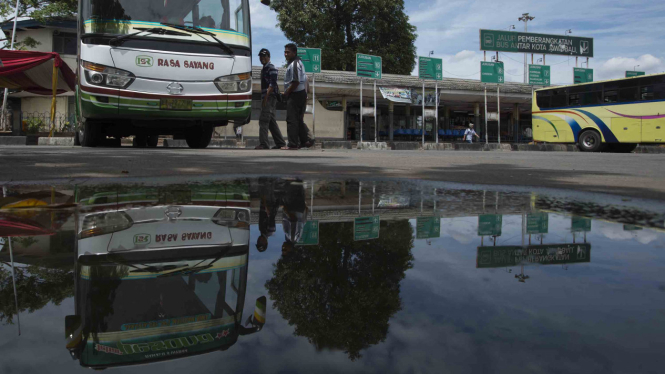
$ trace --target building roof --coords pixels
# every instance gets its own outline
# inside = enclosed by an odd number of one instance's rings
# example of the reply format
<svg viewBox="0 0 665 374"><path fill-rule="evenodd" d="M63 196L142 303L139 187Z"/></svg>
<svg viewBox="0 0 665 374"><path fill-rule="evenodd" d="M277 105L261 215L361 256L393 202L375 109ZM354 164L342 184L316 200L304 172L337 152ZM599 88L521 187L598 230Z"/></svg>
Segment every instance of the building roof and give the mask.
<svg viewBox="0 0 665 374"><path fill-rule="evenodd" d="M26 19L17 21L17 32L22 31L34 29L39 29L48 27L51 28L64 28L77 29L77 23L76 19L56 18L47 20L46 22L40 22L36 20L32 19ZM0 24L0 28L4 31L11 31L13 28L13 21L11 22L5 22Z"/></svg>
<svg viewBox="0 0 665 374"><path fill-rule="evenodd" d="M449 78L445 78L441 81L438 81L438 89L445 90L483 91L485 86L480 80ZM357 77L354 72L324 70L316 76L316 83L359 84L361 78ZM422 87L422 81L418 77L407 75L383 74L382 79L377 80L377 84L383 86L410 87ZM501 85L501 93L532 94L532 86L527 84L519 83L506 83ZM253 65L252 74L253 79L260 79L260 74L262 67ZM286 68L278 68L278 79L283 80ZM426 88L434 89L436 81L425 81ZM362 78L364 84L373 84L375 80L367 78ZM488 84L487 87L493 90L496 88L496 84Z"/></svg>

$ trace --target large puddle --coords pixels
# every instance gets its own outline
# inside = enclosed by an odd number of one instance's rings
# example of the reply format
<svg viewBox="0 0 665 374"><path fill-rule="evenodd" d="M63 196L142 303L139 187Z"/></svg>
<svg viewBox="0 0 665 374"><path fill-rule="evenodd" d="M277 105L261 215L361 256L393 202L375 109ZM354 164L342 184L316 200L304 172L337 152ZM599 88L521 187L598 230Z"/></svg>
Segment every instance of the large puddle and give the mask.
<svg viewBox="0 0 665 374"><path fill-rule="evenodd" d="M209 180L185 184L151 183L4 186L0 204L0 372L68 373L90 368L121 367L123 372L202 372L251 373L372 372L381 373L470 372L645 373L662 371L665 340L665 238L663 222L665 203L558 191L536 191L404 181L308 180L259 177L228 180Z"/></svg>

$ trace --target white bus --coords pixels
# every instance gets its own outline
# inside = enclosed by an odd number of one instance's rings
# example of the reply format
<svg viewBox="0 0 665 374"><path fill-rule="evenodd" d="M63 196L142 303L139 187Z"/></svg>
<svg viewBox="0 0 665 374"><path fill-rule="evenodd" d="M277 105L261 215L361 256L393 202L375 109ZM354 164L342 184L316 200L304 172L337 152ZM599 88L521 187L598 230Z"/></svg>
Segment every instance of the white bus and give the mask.
<svg viewBox="0 0 665 374"><path fill-rule="evenodd" d="M80 0L78 14L77 118L76 143L92 148L107 138L119 139L133 135L135 146L157 146L158 135L170 135L185 140L191 148L205 148L209 144L215 127L224 126L231 122L241 125L248 123L251 113L251 32L249 0Z"/></svg>

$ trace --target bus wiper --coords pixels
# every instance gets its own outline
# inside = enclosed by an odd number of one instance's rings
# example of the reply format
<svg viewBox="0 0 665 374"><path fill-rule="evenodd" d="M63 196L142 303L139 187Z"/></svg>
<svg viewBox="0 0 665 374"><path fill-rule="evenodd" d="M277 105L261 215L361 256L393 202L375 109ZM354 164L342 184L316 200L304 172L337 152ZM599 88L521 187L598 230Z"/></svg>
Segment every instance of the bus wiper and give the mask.
<svg viewBox="0 0 665 374"><path fill-rule="evenodd" d="M112 39L109 42L110 45L116 46L120 44L125 40L133 37L139 34L144 33L149 33L163 35L190 36L188 34L179 32L157 27L158 28L153 28L139 29L140 31L130 34L123 35Z"/></svg>
<svg viewBox="0 0 665 374"><path fill-rule="evenodd" d="M211 32L204 30L199 27L194 26L180 25L169 23L162 22L161 24L167 26L186 31L196 34L201 34L209 36L217 42L219 46L233 56L235 53L232 48L230 48L227 44L220 40ZM207 41L203 36L202 39Z"/></svg>

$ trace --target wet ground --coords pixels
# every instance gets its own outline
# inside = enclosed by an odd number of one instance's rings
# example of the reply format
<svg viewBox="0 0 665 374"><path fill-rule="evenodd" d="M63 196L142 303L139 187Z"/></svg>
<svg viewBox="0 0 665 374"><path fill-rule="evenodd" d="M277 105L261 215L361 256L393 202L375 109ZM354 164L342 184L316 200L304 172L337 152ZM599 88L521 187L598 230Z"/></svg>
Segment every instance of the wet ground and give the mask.
<svg viewBox="0 0 665 374"><path fill-rule="evenodd" d="M665 342L665 203L637 198L543 189L450 184L407 180L250 178L193 180L177 184L146 180L109 183L87 182L55 185L7 184L0 199L0 373L71 373L88 367L126 372L157 372L300 373L315 372L438 373L660 373L665 363L661 352Z"/></svg>

